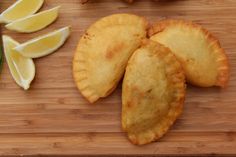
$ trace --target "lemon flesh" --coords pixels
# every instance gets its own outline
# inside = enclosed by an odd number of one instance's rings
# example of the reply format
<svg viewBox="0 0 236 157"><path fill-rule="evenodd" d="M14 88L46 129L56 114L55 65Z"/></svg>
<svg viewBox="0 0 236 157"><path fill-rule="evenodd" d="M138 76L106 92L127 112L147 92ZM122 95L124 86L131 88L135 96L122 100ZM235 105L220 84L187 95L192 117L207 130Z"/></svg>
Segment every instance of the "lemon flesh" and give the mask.
<svg viewBox="0 0 236 157"><path fill-rule="evenodd" d="M9 23L16 20L33 14L37 12L41 7L44 1L45 0L19 0L16 2L3 12L0 15L0 23Z"/></svg>
<svg viewBox="0 0 236 157"><path fill-rule="evenodd" d="M60 29L45 35L40 36L36 38L30 40L15 47L14 49L22 55L26 57L33 58L37 58L45 56L52 53L64 44L70 33L70 29L69 27L65 27Z"/></svg>
<svg viewBox="0 0 236 157"><path fill-rule="evenodd" d="M35 74L35 66L33 60L30 58L23 57L23 56L14 50L12 49L16 46L20 44L11 38L11 37L4 35L3 37L3 41L4 51L7 63L9 67L11 74L15 81L18 85L26 90L29 89L30 85L30 84L34 78Z"/></svg>
<svg viewBox="0 0 236 157"><path fill-rule="evenodd" d="M5 26L7 29L12 30L19 32L29 33L34 32L40 30L44 28L50 24L55 21L58 16L58 11L60 7L59 6L54 8L32 15L28 16L24 18L19 19L10 23Z"/></svg>

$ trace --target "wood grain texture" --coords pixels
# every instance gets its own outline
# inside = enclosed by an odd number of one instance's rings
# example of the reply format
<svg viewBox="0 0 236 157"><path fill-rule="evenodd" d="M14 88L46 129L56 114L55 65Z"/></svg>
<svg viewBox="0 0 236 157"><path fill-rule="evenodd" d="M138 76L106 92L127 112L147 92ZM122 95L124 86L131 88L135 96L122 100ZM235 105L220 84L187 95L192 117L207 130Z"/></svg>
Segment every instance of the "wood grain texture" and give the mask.
<svg viewBox="0 0 236 157"><path fill-rule="evenodd" d="M42 31L30 34L22 34L13 32L3 29L3 33L11 36L20 42L26 41L26 40L67 25L71 25L72 29L72 33L67 43L55 53L47 57L35 60L37 71L36 77L30 90L26 92L19 88L14 82L5 63L3 69L0 80L0 155L35 155L39 154L48 155L80 155L123 154L172 155L179 154L186 155L193 154L210 155L214 154L223 155L236 155L236 50L236 1L232 0L170 0L153 2L137 0L131 5L118 0L117 1L103 0L91 0L88 4L81 5L78 0L46 0L42 10L44 10L61 4L59 19L54 23ZM87 101L83 98L77 90L72 77L72 58L79 38L88 26L98 19L104 16L115 13L133 13L144 16L150 21L153 22L166 18L174 18L191 20L202 25L218 37L230 60L231 72L231 76L228 88L223 90L216 88L197 88L189 85L187 91L187 96L183 114L171 129L160 141L147 145L141 147L130 144L120 127L121 97L121 86L112 95L105 99L99 101L94 105L89 105ZM13 0L0 0L0 8L3 10L13 3Z"/></svg>

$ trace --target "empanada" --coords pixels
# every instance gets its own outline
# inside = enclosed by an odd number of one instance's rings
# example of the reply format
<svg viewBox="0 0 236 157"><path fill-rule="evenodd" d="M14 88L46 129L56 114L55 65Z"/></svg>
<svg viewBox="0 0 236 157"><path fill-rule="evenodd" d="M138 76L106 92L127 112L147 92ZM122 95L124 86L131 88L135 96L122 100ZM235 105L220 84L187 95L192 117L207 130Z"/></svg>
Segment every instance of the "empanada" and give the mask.
<svg viewBox="0 0 236 157"><path fill-rule="evenodd" d="M219 41L214 37L206 30L200 26L187 21L177 20L164 20L157 23L149 30L149 35L151 39L160 43L170 48L177 58L181 63L184 69L186 76L188 82L201 87L205 87L216 86L225 87L228 81L229 77L229 70L228 61L224 51L221 47Z"/></svg>
<svg viewBox="0 0 236 157"><path fill-rule="evenodd" d="M73 73L75 81L83 96L85 97L92 103L102 97L105 97L111 93L115 88L123 75L126 66L129 58L135 50L139 47L141 42L143 38L146 38L148 22L143 18L135 15L129 14L115 14L110 16L105 17L99 20L90 27L82 37L79 42L74 58L73 63Z"/></svg>
<svg viewBox="0 0 236 157"><path fill-rule="evenodd" d="M128 133L128 137L132 143L140 145L149 143L156 140L165 134L169 128L180 114L182 111L185 94L185 78L183 70L180 64L170 50L164 46L153 41L147 40L142 47L135 51L128 63L123 81L122 92L122 128Z"/></svg>

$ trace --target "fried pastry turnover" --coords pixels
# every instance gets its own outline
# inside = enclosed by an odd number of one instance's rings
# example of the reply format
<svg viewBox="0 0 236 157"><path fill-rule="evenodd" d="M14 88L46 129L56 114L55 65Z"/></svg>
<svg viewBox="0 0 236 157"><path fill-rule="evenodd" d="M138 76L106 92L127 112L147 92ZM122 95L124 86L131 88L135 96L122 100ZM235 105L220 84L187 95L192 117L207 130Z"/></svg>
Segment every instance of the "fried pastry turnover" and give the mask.
<svg viewBox="0 0 236 157"><path fill-rule="evenodd" d="M170 48L180 62L185 72L186 77L188 82L194 85L202 87L208 87L215 86L226 87L229 77L229 69L228 60L225 53L218 40L210 33L205 29L198 25L191 22L179 20L163 20L153 25L149 31L149 35L152 40L156 41Z"/></svg>
<svg viewBox="0 0 236 157"><path fill-rule="evenodd" d="M99 20L89 27L85 34L83 35L78 44L77 49L74 56L73 63L73 73L74 79L79 89L84 97L88 99L88 101L92 103L102 97L105 97L111 93L115 88L122 77L129 58L132 54L140 45L143 38L146 38L148 22L143 18L135 15L129 14L115 14L103 18Z"/></svg>
<svg viewBox="0 0 236 157"><path fill-rule="evenodd" d="M128 133L128 137L133 144L141 145L149 143L158 139L163 136L181 113L185 96L185 80L184 71L172 52L167 48L162 45L150 40L145 40L142 46L134 52L128 63L125 74L122 87L122 128Z"/></svg>

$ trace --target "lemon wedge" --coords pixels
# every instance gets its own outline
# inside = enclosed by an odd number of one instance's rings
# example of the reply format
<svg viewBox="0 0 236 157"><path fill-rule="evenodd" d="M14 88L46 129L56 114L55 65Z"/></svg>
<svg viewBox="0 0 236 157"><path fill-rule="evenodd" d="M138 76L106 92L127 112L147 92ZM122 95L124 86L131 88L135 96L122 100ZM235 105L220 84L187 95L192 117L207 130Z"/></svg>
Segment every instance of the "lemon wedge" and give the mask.
<svg viewBox="0 0 236 157"><path fill-rule="evenodd" d="M36 38L30 40L15 47L14 50L15 50L21 54L26 57L33 58L37 58L45 56L52 53L64 44L70 33L70 29L69 27L65 27L45 35L40 36Z"/></svg>
<svg viewBox="0 0 236 157"><path fill-rule="evenodd" d="M10 30L13 30L18 32L29 33L34 32L40 30L44 28L50 24L54 21L55 21L58 16L58 11L60 7L60 6L53 8L36 14L25 17L12 22L12 23L7 24L5 27Z"/></svg>
<svg viewBox="0 0 236 157"><path fill-rule="evenodd" d="M33 79L34 79L35 73L35 66L33 60L29 58L24 57L20 54L12 49L13 48L18 45L20 44L14 40L10 37L5 35L3 35L3 41L4 51L6 58L7 63L9 67L11 74L18 85L26 90L30 87L30 84Z"/></svg>
<svg viewBox="0 0 236 157"><path fill-rule="evenodd" d="M41 7L44 1L45 0L19 0L16 2L3 12L0 15L0 23L9 23L16 20L33 14L37 12Z"/></svg>

